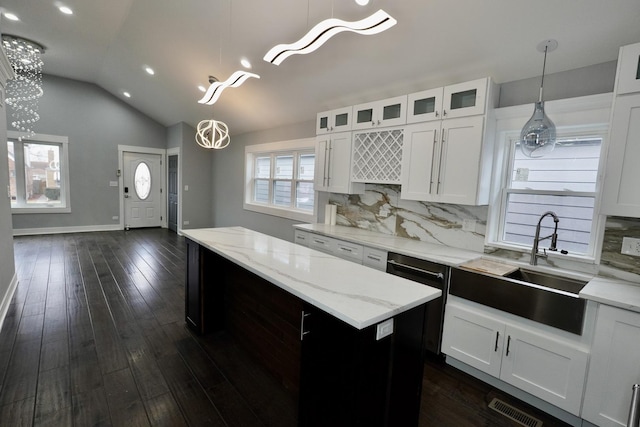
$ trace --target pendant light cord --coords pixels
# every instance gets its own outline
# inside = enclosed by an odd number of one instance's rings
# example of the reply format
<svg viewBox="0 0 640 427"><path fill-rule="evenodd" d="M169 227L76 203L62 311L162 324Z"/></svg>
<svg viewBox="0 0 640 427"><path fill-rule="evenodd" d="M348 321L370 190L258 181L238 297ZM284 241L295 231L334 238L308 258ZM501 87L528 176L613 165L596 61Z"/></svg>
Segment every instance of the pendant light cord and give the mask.
<svg viewBox="0 0 640 427"><path fill-rule="evenodd" d="M546 66L546 61L548 46L545 46L544 54L543 67L542 74L540 91L539 96L539 102L542 102L543 94L544 79Z"/></svg>

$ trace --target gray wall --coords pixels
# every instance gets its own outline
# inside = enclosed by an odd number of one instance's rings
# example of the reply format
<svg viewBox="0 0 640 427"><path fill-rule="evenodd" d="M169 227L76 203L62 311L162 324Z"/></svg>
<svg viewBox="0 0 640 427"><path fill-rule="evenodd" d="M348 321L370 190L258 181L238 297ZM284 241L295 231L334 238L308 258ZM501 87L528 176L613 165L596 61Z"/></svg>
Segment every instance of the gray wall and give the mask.
<svg viewBox="0 0 640 427"><path fill-rule="evenodd" d="M212 158L217 150L208 150L199 146L195 141L195 129L186 123L179 123L168 128L167 148L180 147L181 163L182 167L179 169L181 190L179 196L182 212L182 222L178 229L187 229L211 227L214 225L212 211L214 193L212 189ZM190 223L185 225L185 220ZM188 185L188 191L184 190Z"/></svg>
<svg viewBox="0 0 640 427"><path fill-rule="evenodd" d="M563 72L545 75L543 99L546 101L613 92L617 61L612 61L604 63ZM538 101L541 78L537 77L501 84L499 107L505 107L533 103Z"/></svg>
<svg viewBox="0 0 640 427"><path fill-rule="evenodd" d="M71 212L58 214L13 214L13 229L31 228L117 225L120 220L112 220L112 216L120 216L118 187L109 187L109 182L117 180L116 172L118 167L118 145L130 145L165 149L166 143L166 128L108 93L96 85L49 75L45 75L43 81L44 94L39 103L40 121L33 127L36 133L67 136L69 140L70 186Z"/></svg>
<svg viewBox="0 0 640 427"><path fill-rule="evenodd" d="M270 215L243 210L244 164L244 152L245 146L272 142L306 138L315 136L315 118L309 121L288 126L260 132L249 133L237 136L232 136L230 145L226 149L214 151L211 163L213 175L213 214L214 226L218 227L233 226L241 226L280 238L291 241L293 240L293 224L301 222Z"/></svg>

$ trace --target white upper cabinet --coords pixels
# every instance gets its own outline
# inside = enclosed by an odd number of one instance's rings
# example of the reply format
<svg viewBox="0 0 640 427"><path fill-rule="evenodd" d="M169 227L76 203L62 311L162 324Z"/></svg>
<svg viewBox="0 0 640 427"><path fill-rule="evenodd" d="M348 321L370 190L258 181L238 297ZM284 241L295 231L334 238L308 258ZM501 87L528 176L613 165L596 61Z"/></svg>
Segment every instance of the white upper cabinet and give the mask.
<svg viewBox="0 0 640 427"><path fill-rule="evenodd" d="M477 80L440 88L442 96L438 95L438 90L419 92L408 96L409 113L406 121L416 123L405 127L401 173L401 199L470 205L483 205L488 203L493 154L493 138L484 138L489 133L487 127L487 112L497 104L498 89L489 77Z"/></svg>
<svg viewBox="0 0 640 427"><path fill-rule="evenodd" d="M345 132L317 136L316 141L315 164L315 179L314 186L316 191L324 191L345 194L359 194L364 193L364 184L355 184L350 180L351 172L352 136L351 132Z"/></svg>
<svg viewBox="0 0 640 427"><path fill-rule="evenodd" d="M483 144L484 126L485 120L484 115L410 125L405 130L401 174L401 199L472 205L482 205L488 202L491 167L492 144Z"/></svg>
<svg viewBox="0 0 640 427"><path fill-rule="evenodd" d="M640 177L640 168L636 167L640 159L640 95L640 43L628 46L624 46L620 50L616 80L616 87L610 126L608 149L600 210L600 214L640 218L640 193L637 188Z"/></svg>
<svg viewBox="0 0 640 427"><path fill-rule="evenodd" d="M438 120L442 119L442 101L444 88L440 87L441 88L432 89L414 93L408 95L407 100L407 124L427 121Z"/></svg>
<svg viewBox="0 0 640 427"><path fill-rule="evenodd" d="M640 92L640 43L636 43L636 44L624 46L620 49L617 76L617 83L616 94L618 95L630 93Z"/></svg>
<svg viewBox="0 0 640 427"><path fill-rule="evenodd" d="M488 77L476 80L414 93L407 96L407 123L412 123L485 114L487 105L487 94L492 82Z"/></svg>
<svg viewBox="0 0 640 427"><path fill-rule="evenodd" d="M316 125L316 133L317 135L329 133L347 131L351 130L352 114L352 106L346 107L323 112L317 114Z"/></svg>
<svg viewBox="0 0 640 427"><path fill-rule="evenodd" d="M357 105L353 107L353 111L354 119L352 125L353 130L373 129L377 127L384 127L402 125L406 123L406 117L407 95Z"/></svg>

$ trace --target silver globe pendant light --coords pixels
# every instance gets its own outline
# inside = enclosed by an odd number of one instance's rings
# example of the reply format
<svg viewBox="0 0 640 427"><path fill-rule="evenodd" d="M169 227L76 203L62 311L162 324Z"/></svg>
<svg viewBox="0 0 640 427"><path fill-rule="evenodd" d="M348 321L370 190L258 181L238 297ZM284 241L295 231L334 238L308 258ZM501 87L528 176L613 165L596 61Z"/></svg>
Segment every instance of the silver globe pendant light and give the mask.
<svg viewBox="0 0 640 427"><path fill-rule="evenodd" d="M555 147L556 141L556 127L546 114L544 110L543 91L546 62L547 53L553 51L557 48L558 44L556 40L551 39L542 41L537 47L537 51L544 52L544 58L541 84L539 94L539 101L535 103L533 115L524 126L520 135L520 143L521 149L524 155L531 158L540 158L552 152Z"/></svg>

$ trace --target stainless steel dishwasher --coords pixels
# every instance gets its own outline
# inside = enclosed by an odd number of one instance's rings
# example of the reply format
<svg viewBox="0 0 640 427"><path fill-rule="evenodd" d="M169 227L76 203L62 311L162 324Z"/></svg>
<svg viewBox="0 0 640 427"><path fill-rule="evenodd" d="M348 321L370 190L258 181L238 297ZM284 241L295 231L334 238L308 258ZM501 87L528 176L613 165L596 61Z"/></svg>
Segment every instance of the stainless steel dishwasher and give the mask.
<svg viewBox="0 0 640 427"><path fill-rule="evenodd" d="M396 253L389 252L387 260L387 273L395 275L433 287L442 290L442 296L428 303L425 318L425 322L423 328L423 334L425 339L427 351L440 356L445 304L449 277L449 267L436 263Z"/></svg>

